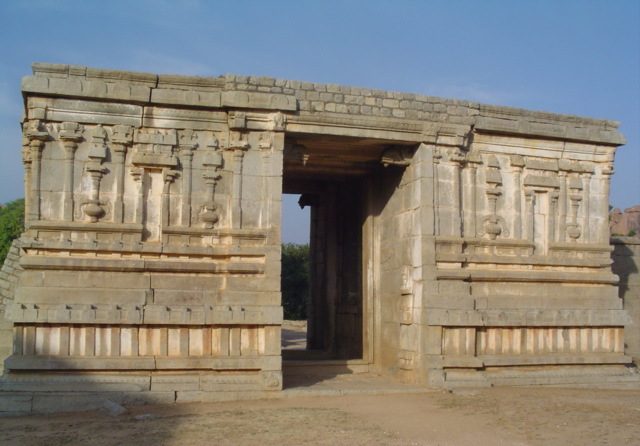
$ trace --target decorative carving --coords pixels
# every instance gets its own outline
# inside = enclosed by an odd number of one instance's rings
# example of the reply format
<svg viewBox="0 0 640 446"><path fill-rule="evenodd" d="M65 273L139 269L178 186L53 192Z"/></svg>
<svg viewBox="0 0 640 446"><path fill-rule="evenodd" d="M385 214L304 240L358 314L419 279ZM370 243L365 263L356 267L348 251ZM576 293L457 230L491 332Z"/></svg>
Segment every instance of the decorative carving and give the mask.
<svg viewBox="0 0 640 446"><path fill-rule="evenodd" d="M175 130L166 132L156 131L139 131L135 133L134 141L137 146L132 158L132 163L137 166L144 166L164 168L164 167L175 168L178 164L176 156L174 154L174 149L177 144L177 138Z"/></svg>
<svg viewBox="0 0 640 446"><path fill-rule="evenodd" d="M504 219L497 215L497 202L500 195L502 195L502 178L500 172L500 167L495 156L491 155L487 162L486 179L487 187L485 192L487 197L489 210L490 214L484 218L484 232L492 241L502 234L508 236Z"/></svg>
<svg viewBox="0 0 640 446"><path fill-rule="evenodd" d="M124 221L124 203L123 199L124 193L124 183L125 171L124 167L127 149L133 143L133 127L126 125L117 125L113 127L111 140L114 156L113 162L115 166L116 184L116 197L114 203L114 213L113 218L114 222L121 223Z"/></svg>
<svg viewBox="0 0 640 446"><path fill-rule="evenodd" d="M570 202L570 221L566 226L567 234L572 242L576 242L582 233L581 229L577 221L577 217L580 203L582 200L582 183L578 177L571 177L568 184L570 192L569 196Z"/></svg>
<svg viewBox="0 0 640 446"><path fill-rule="evenodd" d="M450 148L447 152L449 162L456 164L457 164L459 168L466 160L465 153L458 147L453 147L455 148Z"/></svg>
<svg viewBox="0 0 640 446"><path fill-rule="evenodd" d="M269 132L265 132L265 133L260 134L259 143L259 148L264 151L270 151L273 146L273 133Z"/></svg>
<svg viewBox="0 0 640 446"><path fill-rule="evenodd" d="M286 115L280 112L276 112L276 113L271 114L272 126L272 130L275 131L284 131L286 127Z"/></svg>
<svg viewBox="0 0 640 446"><path fill-rule="evenodd" d="M35 221L40 219L40 201L41 161L42 151L46 142L49 138L49 133L39 119L34 119L27 122L26 135L29 141L30 154L29 158L31 166L30 174L31 178L31 186L30 195L28 201L30 205L29 212L29 221Z"/></svg>
<svg viewBox="0 0 640 446"><path fill-rule="evenodd" d="M73 221L74 207L73 193L74 191L74 167L75 153L79 142L83 139L82 134L82 126L75 122L64 122L61 126L59 136L63 143L65 154L65 172L63 190L63 220Z"/></svg>
<svg viewBox="0 0 640 446"><path fill-rule="evenodd" d="M522 208L521 204L522 190L521 177L525 164L524 158L520 155L511 155L510 162L514 178L515 193L513 195L514 221L514 233L513 235L515 239L520 239L524 231L522 220Z"/></svg>
<svg viewBox="0 0 640 446"><path fill-rule="evenodd" d="M170 187L171 185L179 175L178 171L172 169L165 168L163 171L163 179L162 202L162 221L164 227L168 227L170 222Z"/></svg>
<svg viewBox="0 0 640 446"><path fill-rule="evenodd" d="M91 184L90 199L83 203L84 209L84 213L90 218L90 222L94 223L104 216L105 212L103 208L106 204L99 199L101 179L108 169L102 167L102 163L107 155L107 151L106 142L107 134L104 128L98 124L91 133L91 140L92 146L89 151L88 160L85 165L85 170L89 175L91 179Z"/></svg>
<svg viewBox="0 0 640 446"><path fill-rule="evenodd" d="M223 157L217 149L217 139L213 145L209 145L207 150L204 155L203 164L206 170L203 174L203 177L207 186L207 198L205 202L201 207L200 212L200 219L204 227L211 230L219 220L218 206L215 200L215 191L218 181L222 178L218 172L223 166Z"/></svg>
<svg viewBox="0 0 640 446"><path fill-rule="evenodd" d="M240 130L246 128L246 112L230 111L228 114L228 125L230 129L236 129Z"/></svg>
<svg viewBox="0 0 640 446"><path fill-rule="evenodd" d="M139 167L131 167L130 174L135 182L139 184L135 218L135 222L139 224L142 223L144 204L144 169Z"/></svg>
<svg viewBox="0 0 640 446"><path fill-rule="evenodd" d="M310 156L305 146L298 144L293 144L292 146L288 146L285 148L284 155L285 161L290 163L301 164L305 167L309 160Z"/></svg>
<svg viewBox="0 0 640 446"><path fill-rule="evenodd" d="M278 389L282 387L281 373L277 372L262 372L262 379L265 387L271 389Z"/></svg>
<svg viewBox="0 0 640 446"><path fill-rule="evenodd" d="M229 134L229 143L227 149L233 153L233 163L232 198L233 202L232 209L232 221L234 226L238 228L242 228L242 173L244 152L249 149L250 146L247 140L247 135L241 132L230 131Z"/></svg>
<svg viewBox="0 0 640 446"><path fill-rule="evenodd" d="M382 154L380 162L385 168L391 165L405 167L410 165L413 154L413 150L409 147L391 147L384 150Z"/></svg>
<svg viewBox="0 0 640 446"><path fill-rule="evenodd" d="M198 147L197 134L190 130L186 129L179 132L179 156L183 171L182 182L182 195L181 224L184 226L191 226L191 220L192 180L192 163L194 150ZM214 135L214 140L217 142Z"/></svg>

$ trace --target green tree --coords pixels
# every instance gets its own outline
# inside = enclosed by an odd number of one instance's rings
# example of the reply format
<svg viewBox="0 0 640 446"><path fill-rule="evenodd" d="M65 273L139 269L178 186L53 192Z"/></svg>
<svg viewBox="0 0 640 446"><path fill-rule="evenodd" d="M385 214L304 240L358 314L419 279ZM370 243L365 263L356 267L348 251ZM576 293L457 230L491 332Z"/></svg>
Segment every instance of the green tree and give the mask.
<svg viewBox="0 0 640 446"><path fill-rule="evenodd" d="M7 254L14 239L18 238L24 229L24 199L19 199L8 203L2 207L0 207L0 265L3 264Z"/></svg>
<svg viewBox="0 0 640 446"><path fill-rule="evenodd" d="M306 319L307 302L309 298L309 246L305 244L299 244L287 243L282 245L282 269L281 278L282 304L284 308L284 315L285 319L298 320L302 320Z"/></svg>

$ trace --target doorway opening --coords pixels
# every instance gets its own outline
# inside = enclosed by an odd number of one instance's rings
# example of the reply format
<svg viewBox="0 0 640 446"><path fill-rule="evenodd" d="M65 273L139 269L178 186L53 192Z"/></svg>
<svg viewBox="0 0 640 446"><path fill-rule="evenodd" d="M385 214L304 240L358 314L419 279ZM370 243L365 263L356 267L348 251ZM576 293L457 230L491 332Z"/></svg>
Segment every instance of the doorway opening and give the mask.
<svg viewBox="0 0 640 446"><path fill-rule="evenodd" d="M309 209L309 290L306 311L306 334L284 326L282 354L285 364L300 361L340 366L349 373L353 373L353 365L366 367L374 362L375 264L375 218L396 186L395 179L401 177L402 169L381 165L385 152L397 146L397 142L360 138L296 134L287 137L285 144L283 176L283 194L296 194L300 208ZM305 334L306 343L300 339Z"/></svg>
<svg viewBox="0 0 640 446"><path fill-rule="evenodd" d="M281 217L282 237L281 276L282 302L284 317L282 329L281 347L283 351L294 350L303 351L307 349L307 314L309 302L310 285L309 281L310 271L309 251L310 219L310 207L300 207L300 194L283 194Z"/></svg>

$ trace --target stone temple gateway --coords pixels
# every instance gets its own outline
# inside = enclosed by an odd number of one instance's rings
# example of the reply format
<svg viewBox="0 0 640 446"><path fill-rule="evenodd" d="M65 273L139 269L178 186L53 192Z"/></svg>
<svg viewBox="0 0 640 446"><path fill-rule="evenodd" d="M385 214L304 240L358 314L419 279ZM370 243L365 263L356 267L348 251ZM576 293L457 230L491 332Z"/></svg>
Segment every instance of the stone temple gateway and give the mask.
<svg viewBox="0 0 640 446"><path fill-rule="evenodd" d="M628 322L612 269L608 227L609 188L615 149L624 142L615 122L567 116L414 95L258 77L228 76L207 78L125 72L66 65L34 64L32 76L24 78L23 160L25 169L26 231L14 247L18 259L4 306L12 347L5 361L0 390L33 396L32 409L51 403L57 392L118 392L134 399L193 401L276 395L282 388L280 272L282 193L301 193L301 203L311 207L312 298L309 307L308 358L347 368L356 366L422 385L441 387L458 383L533 383L559 376L581 378L617 374L632 360L625 352L625 326Z"/></svg>

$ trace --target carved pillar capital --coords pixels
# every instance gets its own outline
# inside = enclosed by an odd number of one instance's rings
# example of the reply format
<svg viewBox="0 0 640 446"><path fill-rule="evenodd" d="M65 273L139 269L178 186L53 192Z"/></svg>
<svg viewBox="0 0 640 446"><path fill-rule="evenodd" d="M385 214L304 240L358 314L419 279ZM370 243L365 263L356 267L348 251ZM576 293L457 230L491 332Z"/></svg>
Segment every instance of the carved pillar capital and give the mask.
<svg viewBox="0 0 640 446"><path fill-rule="evenodd" d="M78 146L78 144L83 138L82 134L83 132L83 127L79 124L75 122L62 122L60 130L59 137L63 144L67 158L73 159L74 153Z"/></svg>
<svg viewBox="0 0 640 446"><path fill-rule="evenodd" d="M286 121L287 123L286 116L281 112L278 112L271 114L271 129L278 132L285 131L286 127Z"/></svg>

